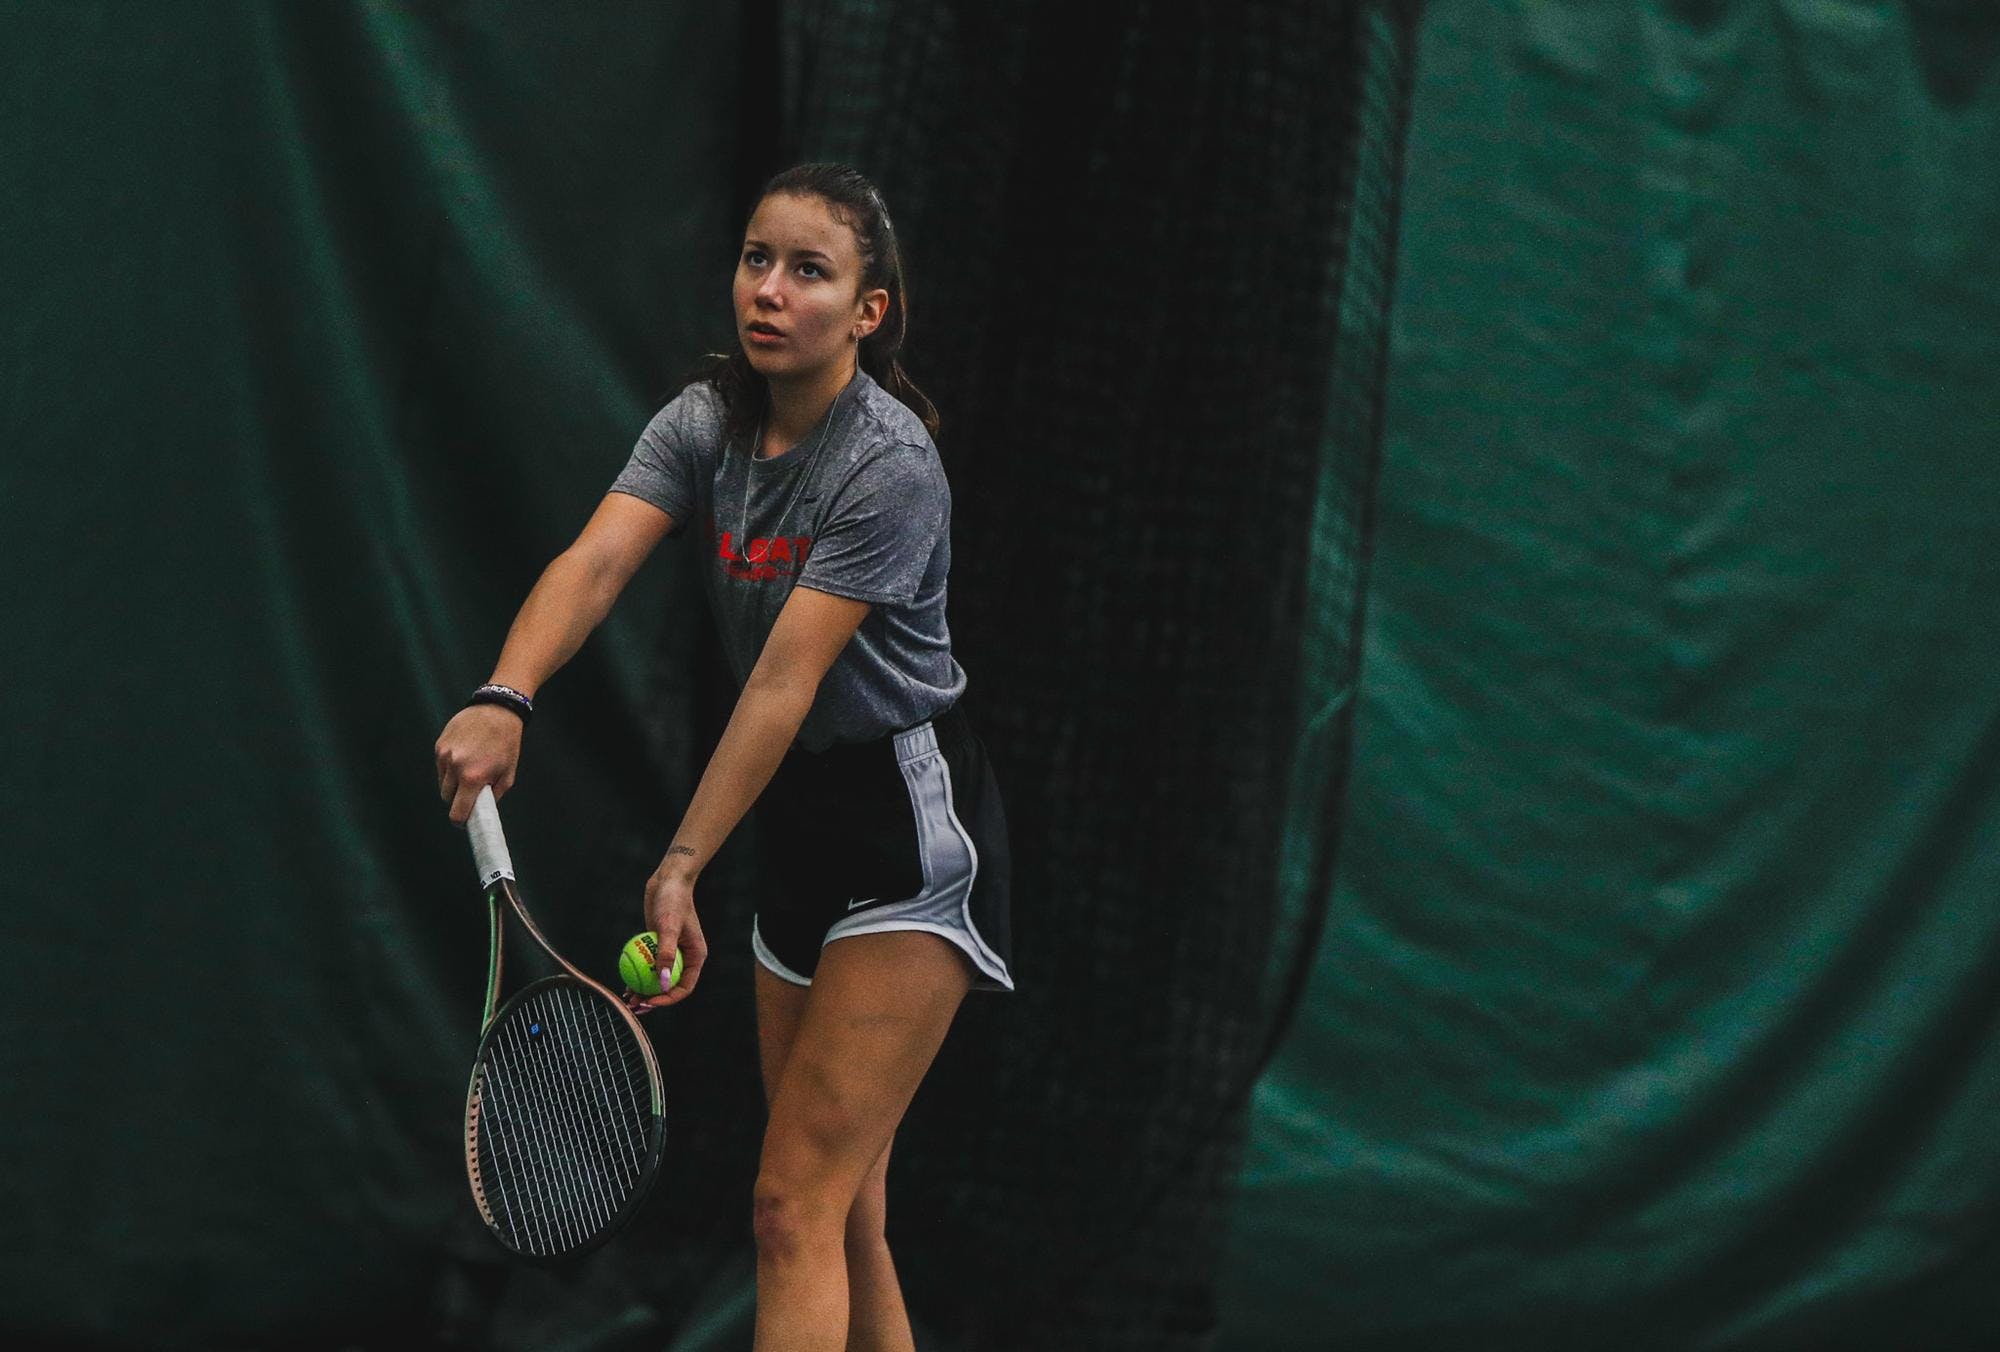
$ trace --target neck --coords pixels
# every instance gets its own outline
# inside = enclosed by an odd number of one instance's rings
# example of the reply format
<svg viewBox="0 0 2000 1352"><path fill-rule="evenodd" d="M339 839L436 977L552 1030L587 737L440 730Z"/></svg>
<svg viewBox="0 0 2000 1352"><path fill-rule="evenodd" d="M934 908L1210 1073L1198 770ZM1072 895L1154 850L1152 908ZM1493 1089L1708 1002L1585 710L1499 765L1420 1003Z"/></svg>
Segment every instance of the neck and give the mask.
<svg viewBox="0 0 2000 1352"><path fill-rule="evenodd" d="M767 424L767 438L787 448L795 445L817 424L840 393L856 377L857 365L853 359L832 365L825 370L798 377L767 377L771 404Z"/></svg>

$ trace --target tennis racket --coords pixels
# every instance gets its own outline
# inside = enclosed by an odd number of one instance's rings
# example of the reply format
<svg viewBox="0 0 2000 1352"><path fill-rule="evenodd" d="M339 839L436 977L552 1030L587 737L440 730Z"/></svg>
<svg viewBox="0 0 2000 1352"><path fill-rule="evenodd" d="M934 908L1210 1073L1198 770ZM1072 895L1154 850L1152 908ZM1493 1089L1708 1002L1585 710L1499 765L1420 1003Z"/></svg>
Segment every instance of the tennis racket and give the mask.
<svg viewBox="0 0 2000 1352"><path fill-rule="evenodd" d="M610 990L582 973L553 948L528 913L515 880L492 789L482 786L467 824L490 922L489 967L483 1019L465 1107L465 1159L472 1196L483 1221L502 1246L525 1259L547 1262L580 1255L607 1240L635 1214L655 1180L663 1148L663 1083L651 1044L636 1018ZM503 963L502 903L562 971L536 979L498 1006Z"/></svg>

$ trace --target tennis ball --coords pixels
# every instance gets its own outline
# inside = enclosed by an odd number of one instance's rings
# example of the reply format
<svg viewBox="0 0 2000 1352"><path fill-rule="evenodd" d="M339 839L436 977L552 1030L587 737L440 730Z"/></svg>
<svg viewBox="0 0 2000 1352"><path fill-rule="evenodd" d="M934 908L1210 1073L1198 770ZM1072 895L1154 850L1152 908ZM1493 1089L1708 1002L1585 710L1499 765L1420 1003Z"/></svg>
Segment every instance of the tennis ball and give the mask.
<svg viewBox="0 0 2000 1352"><path fill-rule="evenodd" d="M624 946L619 959L620 974L628 989L641 996L653 996L663 993L658 977L657 954L658 934L648 930L635 936ZM683 964L681 952L676 949L667 985L677 984L682 974Z"/></svg>

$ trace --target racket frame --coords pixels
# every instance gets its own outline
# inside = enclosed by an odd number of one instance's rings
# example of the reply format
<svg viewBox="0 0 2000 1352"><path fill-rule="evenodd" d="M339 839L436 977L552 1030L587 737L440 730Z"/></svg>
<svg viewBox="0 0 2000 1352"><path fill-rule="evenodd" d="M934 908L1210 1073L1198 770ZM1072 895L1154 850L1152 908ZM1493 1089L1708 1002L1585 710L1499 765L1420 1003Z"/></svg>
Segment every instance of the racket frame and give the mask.
<svg viewBox="0 0 2000 1352"><path fill-rule="evenodd" d="M514 878L491 787L482 787L469 824L489 917L489 966L479 1038L467 1087L464 1128L467 1176L475 1204L489 1232L510 1253L538 1265L559 1265L587 1254L618 1233L645 1202L656 1179L663 1153L664 1121L663 1079L652 1044L639 1020L614 993L569 962L544 935L528 911ZM503 1236L485 1197L478 1159L479 1088L488 1050L506 1015L518 1004L555 985L580 985L603 1000L626 1025L641 1053L649 1089L650 1118L645 1161L630 1196L596 1233L577 1246L548 1255L520 1249ZM504 963L503 901L542 950L563 970L534 980L500 1005L499 993Z"/></svg>

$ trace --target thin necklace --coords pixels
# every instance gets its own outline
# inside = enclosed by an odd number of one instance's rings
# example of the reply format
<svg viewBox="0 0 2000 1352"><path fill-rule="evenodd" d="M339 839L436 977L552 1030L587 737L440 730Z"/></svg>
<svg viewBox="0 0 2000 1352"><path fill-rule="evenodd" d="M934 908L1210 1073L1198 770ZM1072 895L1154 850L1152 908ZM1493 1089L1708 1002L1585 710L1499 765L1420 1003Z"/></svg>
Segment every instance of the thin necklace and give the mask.
<svg viewBox="0 0 2000 1352"><path fill-rule="evenodd" d="M752 471L750 465L746 463L743 501L739 514L739 521L744 532L741 547L744 562L754 567L754 562L749 559L749 531L748 501ZM770 533L766 540L780 538L784 524L797 500L808 470L801 470L777 526ZM809 461L818 452L830 430L833 419L833 409L830 405L821 433L808 456ZM750 461L761 459L756 453L761 447L763 421L761 417L756 434L751 444ZM769 547L767 543L767 561Z"/></svg>

